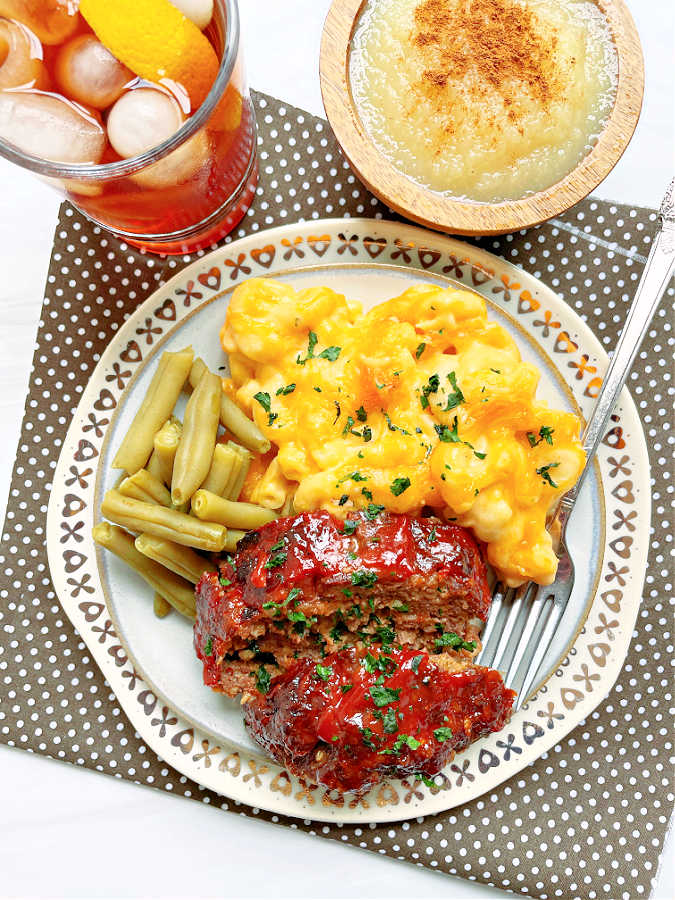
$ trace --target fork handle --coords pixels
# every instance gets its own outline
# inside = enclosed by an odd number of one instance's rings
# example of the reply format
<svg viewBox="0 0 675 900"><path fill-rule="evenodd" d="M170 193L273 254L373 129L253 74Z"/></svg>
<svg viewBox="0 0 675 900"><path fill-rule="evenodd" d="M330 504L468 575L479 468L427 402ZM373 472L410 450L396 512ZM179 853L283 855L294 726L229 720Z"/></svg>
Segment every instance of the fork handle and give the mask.
<svg viewBox="0 0 675 900"><path fill-rule="evenodd" d="M655 237L620 338L606 373L592 414L587 424L583 437L583 443L586 454L586 464L575 486L562 497L561 506L562 518L567 518L590 468L632 364L670 278L675 268L675 179L670 184L659 212L660 226Z"/></svg>

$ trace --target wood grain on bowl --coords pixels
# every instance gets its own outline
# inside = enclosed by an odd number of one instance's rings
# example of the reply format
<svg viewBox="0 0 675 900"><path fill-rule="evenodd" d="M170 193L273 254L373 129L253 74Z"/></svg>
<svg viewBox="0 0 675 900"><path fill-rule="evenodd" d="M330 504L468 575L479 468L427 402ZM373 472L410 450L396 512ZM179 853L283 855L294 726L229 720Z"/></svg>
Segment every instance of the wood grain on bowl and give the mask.
<svg viewBox="0 0 675 900"><path fill-rule="evenodd" d="M644 85L644 69L641 47L635 26L623 0L594 0L608 24L618 62L618 71L614 104L594 145L570 172L550 187L530 194L520 199L486 203L476 202L432 190L405 174L379 149L361 119L350 80L350 55L355 31L367 0L334 0L325 22L321 46L320 73L323 101L328 119L345 154L358 176L369 189L394 210L405 217L438 230L461 234L499 234L532 226L561 213L578 202L595 188L610 172L628 145L639 118Z"/></svg>

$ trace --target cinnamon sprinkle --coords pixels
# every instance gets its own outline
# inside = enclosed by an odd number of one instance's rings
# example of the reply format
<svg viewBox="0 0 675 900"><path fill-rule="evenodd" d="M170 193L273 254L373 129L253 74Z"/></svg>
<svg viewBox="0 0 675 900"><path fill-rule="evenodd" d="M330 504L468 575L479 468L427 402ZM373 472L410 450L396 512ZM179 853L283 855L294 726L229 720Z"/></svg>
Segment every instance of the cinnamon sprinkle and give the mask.
<svg viewBox="0 0 675 900"><path fill-rule="evenodd" d="M443 89L449 81L462 81L470 71L500 94L506 107L506 116L515 123L518 116L511 107L515 81L519 89L546 107L562 94L562 83L557 70L555 54L557 41L556 32L537 28L538 21L531 9L515 0L460 0L456 4L445 0L423 0L414 10L414 24L410 40L425 68L418 88L440 109L444 103Z"/></svg>

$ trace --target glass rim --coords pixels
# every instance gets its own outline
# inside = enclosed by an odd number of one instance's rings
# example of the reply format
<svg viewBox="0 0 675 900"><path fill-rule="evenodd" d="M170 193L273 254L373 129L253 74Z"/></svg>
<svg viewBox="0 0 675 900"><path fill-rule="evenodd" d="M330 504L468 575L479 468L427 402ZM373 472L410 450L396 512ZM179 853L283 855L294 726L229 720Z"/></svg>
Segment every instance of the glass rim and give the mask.
<svg viewBox="0 0 675 900"><path fill-rule="evenodd" d="M217 75L205 99L192 116L172 135L161 143L139 155L114 162L100 164L66 164L42 159L22 151L16 146L0 138L0 156L26 169L47 177L88 181L114 178L132 174L162 158L182 144L202 127L223 95L232 74L238 51L240 31L237 0L214 0L215 4L223 10L225 18L224 48Z"/></svg>

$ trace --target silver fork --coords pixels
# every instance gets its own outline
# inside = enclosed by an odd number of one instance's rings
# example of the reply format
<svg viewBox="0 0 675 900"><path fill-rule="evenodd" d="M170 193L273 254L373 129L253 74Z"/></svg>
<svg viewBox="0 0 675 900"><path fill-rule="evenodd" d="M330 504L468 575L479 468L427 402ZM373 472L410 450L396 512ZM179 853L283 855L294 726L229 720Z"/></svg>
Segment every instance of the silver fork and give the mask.
<svg viewBox="0 0 675 900"><path fill-rule="evenodd" d="M536 683L538 673L572 593L575 576L574 564L565 541L566 527L581 489L637 352L675 268L675 179L669 186L659 211L659 227L620 338L608 368L594 409L583 436L586 464L575 486L562 497L551 522L550 530L554 538L554 548L559 561L556 578L550 586L540 586L531 582L516 589L509 589L500 583L496 585L488 619L482 637L482 648L476 662L505 672L505 683L519 693L514 708L519 709L528 698Z"/></svg>

